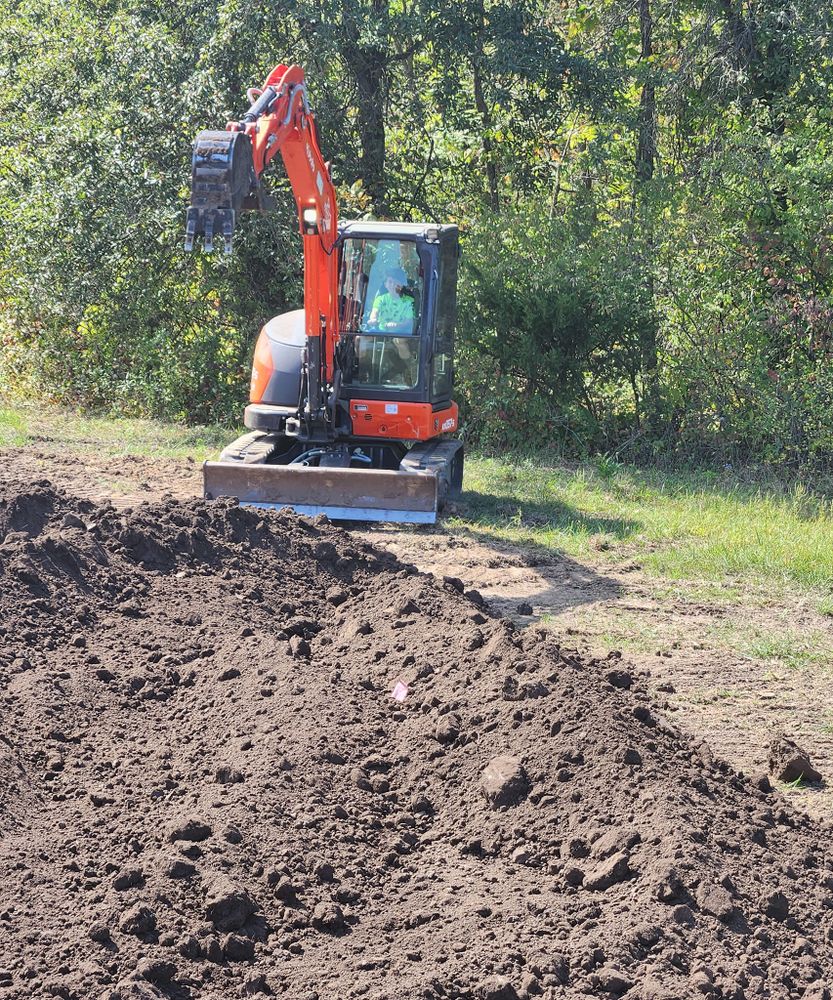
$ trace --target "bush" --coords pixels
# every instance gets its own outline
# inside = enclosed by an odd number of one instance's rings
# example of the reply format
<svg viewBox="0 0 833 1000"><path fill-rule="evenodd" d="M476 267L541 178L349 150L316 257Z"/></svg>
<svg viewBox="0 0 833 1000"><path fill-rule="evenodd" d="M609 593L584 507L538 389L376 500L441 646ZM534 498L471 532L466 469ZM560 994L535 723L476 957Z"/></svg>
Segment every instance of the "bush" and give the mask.
<svg viewBox="0 0 833 1000"><path fill-rule="evenodd" d="M631 433L642 417L642 336L654 319L643 271L615 230L591 233L586 224L557 219L549 221L525 216L483 220L471 230L465 242L460 292L458 381L467 431L472 440L484 446L522 448L554 447L565 452L589 452Z"/></svg>

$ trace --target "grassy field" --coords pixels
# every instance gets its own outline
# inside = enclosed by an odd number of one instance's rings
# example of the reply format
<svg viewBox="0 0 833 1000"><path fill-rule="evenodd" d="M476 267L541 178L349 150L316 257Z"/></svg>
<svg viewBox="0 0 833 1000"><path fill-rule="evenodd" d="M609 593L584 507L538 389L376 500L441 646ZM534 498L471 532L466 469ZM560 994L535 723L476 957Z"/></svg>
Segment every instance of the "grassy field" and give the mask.
<svg viewBox="0 0 833 1000"><path fill-rule="evenodd" d="M467 505L455 520L462 527L471 527L511 541L554 548L578 558L592 560L617 554L638 560L644 571L667 581L701 581L709 599L737 600L759 585L798 587L816 593L825 614L833 613L833 502L798 482L788 487L775 481L754 482L724 472L719 475L709 470L671 474L598 460L569 467L475 457L469 460L465 485Z"/></svg>
<svg viewBox="0 0 833 1000"><path fill-rule="evenodd" d="M597 604L578 617L577 626L601 652L609 647L644 656L685 647L738 657L779 670L833 673L833 508L830 498L798 481L787 485L773 478L704 470L675 474L598 460L567 467L475 457L468 464L465 501L451 523L460 530L563 553L598 571L637 568L640 594L657 606L651 614L616 607L605 612ZM709 607L708 615L690 615L685 608Z"/></svg>
<svg viewBox="0 0 833 1000"><path fill-rule="evenodd" d="M204 426L190 427L150 420L91 417L56 409L7 404L0 407L0 447L24 447L28 445L62 448L82 455L93 450L113 455L131 454L153 457L193 458L197 462L213 457L236 432L220 426Z"/></svg>

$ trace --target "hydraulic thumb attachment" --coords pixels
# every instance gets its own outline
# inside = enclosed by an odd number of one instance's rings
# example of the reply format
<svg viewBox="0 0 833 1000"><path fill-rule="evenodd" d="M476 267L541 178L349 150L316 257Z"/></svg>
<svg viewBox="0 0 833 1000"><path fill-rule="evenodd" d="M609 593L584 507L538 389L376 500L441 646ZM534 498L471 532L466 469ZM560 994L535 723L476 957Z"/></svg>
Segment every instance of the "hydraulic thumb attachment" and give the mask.
<svg viewBox="0 0 833 1000"><path fill-rule="evenodd" d="M270 207L271 199L258 179L254 167L251 140L244 132L215 131L202 131L194 142L192 159L191 204L187 212L185 250L192 251L195 236L203 234L205 250L213 251L215 234L223 237L224 253L231 254L233 234L238 215L242 210L251 209L265 211Z"/></svg>

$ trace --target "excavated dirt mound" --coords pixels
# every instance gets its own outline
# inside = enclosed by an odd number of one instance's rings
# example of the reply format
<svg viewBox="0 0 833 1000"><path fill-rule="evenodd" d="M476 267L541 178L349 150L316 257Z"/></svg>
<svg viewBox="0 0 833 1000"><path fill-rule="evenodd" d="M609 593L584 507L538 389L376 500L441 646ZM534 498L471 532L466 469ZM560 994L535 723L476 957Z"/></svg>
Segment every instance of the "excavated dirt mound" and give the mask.
<svg viewBox="0 0 833 1000"><path fill-rule="evenodd" d="M796 813L761 778L753 783L667 724L621 663L585 663L547 637L490 617L475 595L419 573L328 524L217 503L171 501L124 511L66 497L49 486L5 482L0 497L0 998L220 998L275 994L298 1000L441 1000L512 1000L517 997L740 998L827 998L833 958L833 848L829 830Z"/></svg>

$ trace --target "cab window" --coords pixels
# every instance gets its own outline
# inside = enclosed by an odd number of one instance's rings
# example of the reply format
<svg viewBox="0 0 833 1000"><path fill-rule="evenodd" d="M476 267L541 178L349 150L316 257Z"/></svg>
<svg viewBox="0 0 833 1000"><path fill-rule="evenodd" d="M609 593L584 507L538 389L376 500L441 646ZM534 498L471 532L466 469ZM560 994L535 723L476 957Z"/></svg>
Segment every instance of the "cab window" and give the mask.
<svg viewBox="0 0 833 1000"><path fill-rule="evenodd" d="M347 384L410 389L416 387L419 377L420 345L419 329L423 282L420 276L420 263L415 242L406 240L349 238L344 241L340 281L341 337L352 342L352 363L344 376Z"/></svg>
<svg viewBox="0 0 833 1000"><path fill-rule="evenodd" d="M431 389L432 399L436 401L450 398L453 385L454 332L456 317L457 268L458 258L456 241L448 240L443 246L441 255L432 370Z"/></svg>

